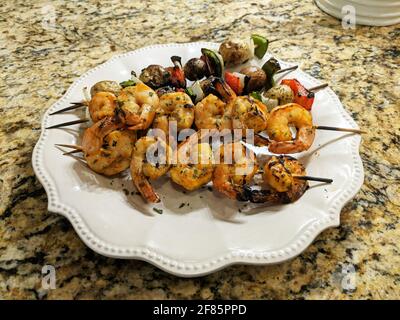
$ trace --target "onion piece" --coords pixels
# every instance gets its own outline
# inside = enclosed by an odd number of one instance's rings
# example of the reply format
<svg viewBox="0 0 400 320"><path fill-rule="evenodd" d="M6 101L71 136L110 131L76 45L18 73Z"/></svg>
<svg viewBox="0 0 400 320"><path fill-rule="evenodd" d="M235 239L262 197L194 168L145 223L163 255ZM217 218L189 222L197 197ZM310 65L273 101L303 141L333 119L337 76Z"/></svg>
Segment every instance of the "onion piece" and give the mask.
<svg viewBox="0 0 400 320"><path fill-rule="evenodd" d="M278 106L279 102L278 99L269 98L264 96L264 94L261 94L261 99L262 103L266 105L268 109L269 112L274 108Z"/></svg>
<svg viewBox="0 0 400 320"><path fill-rule="evenodd" d="M192 91L194 96L195 96L195 100L194 102L196 103L202 100L204 97L205 96L203 91L202 89L199 81L195 81L193 85L190 87Z"/></svg>
<svg viewBox="0 0 400 320"><path fill-rule="evenodd" d="M246 42L246 46L248 50L248 55L250 59L254 57L255 45L253 39L250 37Z"/></svg>
<svg viewBox="0 0 400 320"><path fill-rule="evenodd" d="M240 87L241 91L240 93L244 90L246 83L248 80L248 76L247 76L244 74L237 72L233 72L232 74L238 78L239 78L240 83Z"/></svg>

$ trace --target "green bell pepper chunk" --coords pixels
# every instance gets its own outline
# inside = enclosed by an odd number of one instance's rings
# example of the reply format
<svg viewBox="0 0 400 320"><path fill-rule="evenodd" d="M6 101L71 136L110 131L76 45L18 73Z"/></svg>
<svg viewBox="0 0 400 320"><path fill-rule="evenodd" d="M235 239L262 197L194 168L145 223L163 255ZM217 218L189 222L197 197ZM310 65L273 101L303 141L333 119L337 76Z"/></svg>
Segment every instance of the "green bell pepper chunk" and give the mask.
<svg viewBox="0 0 400 320"><path fill-rule="evenodd" d="M135 84L137 83L132 80L126 80L128 81L124 81L119 84L124 88L131 86L137 85Z"/></svg>
<svg viewBox="0 0 400 320"><path fill-rule="evenodd" d="M266 90L267 90L273 87L275 84L273 77L276 72L281 69L279 62L274 58L270 58L262 67L267 76L267 80L265 86Z"/></svg>
<svg viewBox="0 0 400 320"><path fill-rule="evenodd" d="M253 40L255 47L254 53L257 58L262 59L266 52L267 52L269 43L268 39L260 35L254 34L252 35L251 36L252 41Z"/></svg>
<svg viewBox="0 0 400 320"><path fill-rule="evenodd" d="M200 50L207 60L206 63L209 69L211 68L211 70L209 70L211 74L217 77L222 77L223 67L220 60L214 51L209 49L203 48Z"/></svg>
<svg viewBox="0 0 400 320"><path fill-rule="evenodd" d="M260 92L256 91L254 91L249 94L252 98L253 98L258 100L262 102L262 98Z"/></svg>

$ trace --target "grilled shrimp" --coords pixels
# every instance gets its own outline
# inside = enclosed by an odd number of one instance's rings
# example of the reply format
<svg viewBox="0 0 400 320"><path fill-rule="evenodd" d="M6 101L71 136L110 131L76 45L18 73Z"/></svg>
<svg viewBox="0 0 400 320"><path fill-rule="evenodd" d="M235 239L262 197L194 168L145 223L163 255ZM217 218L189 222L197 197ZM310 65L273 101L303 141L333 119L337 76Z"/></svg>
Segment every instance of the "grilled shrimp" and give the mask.
<svg viewBox="0 0 400 320"><path fill-rule="evenodd" d="M123 119L130 130L140 130L147 129L151 124L154 118L156 109L159 103L159 99L155 91L142 82L138 82L136 85L123 88L117 98L118 108L118 112L121 118Z"/></svg>
<svg viewBox="0 0 400 320"><path fill-rule="evenodd" d="M85 86L83 89L85 99L79 102L73 102L71 106L68 107L55 112L53 114L59 113L78 108L86 106L88 109L91 118L93 122L97 122L105 117L113 117L117 108L117 96L122 88L117 82L113 81L106 80L98 82L92 86L90 92L90 97Z"/></svg>
<svg viewBox="0 0 400 320"><path fill-rule="evenodd" d="M156 179L167 173L170 167L169 162L169 157L172 152L169 146L161 138L146 136L139 139L135 144L130 165L131 176L134 184L143 197L146 201L155 203L160 201L160 198L154 190L147 178ZM151 157L158 157L152 161Z"/></svg>
<svg viewBox="0 0 400 320"><path fill-rule="evenodd" d="M205 142L198 142L201 140L197 132L180 144L177 151L178 163L171 168L170 175L172 180L186 189L190 191L197 189L211 181L214 168L214 161L212 149L209 143Z"/></svg>
<svg viewBox="0 0 400 320"><path fill-rule="evenodd" d="M136 137L135 132L129 131L121 131L122 124L112 117L105 117L85 130L82 141L82 151L89 167L95 172L109 176L114 175L123 171L129 167L129 165Z"/></svg>
<svg viewBox="0 0 400 320"><path fill-rule="evenodd" d="M232 127L231 115L227 112L226 103L221 100L216 96L212 94L210 94L199 102L196 105L194 109L195 120L195 124L198 129L216 129L220 130L233 128Z"/></svg>
<svg viewBox="0 0 400 320"><path fill-rule="evenodd" d="M266 130L271 141L269 145L269 151L280 154L298 153L309 149L314 140L315 134L315 128L312 123L312 118L311 113L298 104L292 103L281 106L279 106L273 109L270 114L267 123L267 128ZM297 130L295 139L292 138L292 134L290 130L290 125L293 125Z"/></svg>
<svg viewBox="0 0 400 320"><path fill-rule="evenodd" d="M294 175L304 176L306 174L304 166L297 160L289 156L278 156L280 157L273 156L264 166L264 181L271 189L253 190L246 186L246 195L248 200L255 203L263 203L269 205L285 204L294 202L300 198L308 188L308 184L306 180L295 179Z"/></svg>
<svg viewBox="0 0 400 320"><path fill-rule="evenodd" d="M268 116L268 111L266 107L263 103L258 100L254 99L249 96L239 96L232 101L229 106L231 110L232 124L233 129L253 129L255 133L261 132L266 129L267 120Z"/></svg>
<svg viewBox="0 0 400 320"><path fill-rule="evenodd" d="M216 165L213 175L213 184L216 190L222 193L232 199L243 201L247 200L246 193L244 186L250 182L256 173L258 168L257 162L254 153L247 149L248 154L246 154L246 148L239 142L235 142L228 144L222 145L219 150L220 156L220 163Z"/></svg>
<svg viewBox="0 0 400 320"><path fill-rule="evenodd" d="M265 164L264 168L263 177L265 182L275 190L279 192L285 192L291 189L294 183L294 179L292 175L293 170L301 165L298 161L287 156L272 156L270 160Z"/></svg>
<svg viewBox="0 0 400 320"><path fill-rule="evenodd" d="M184 129L189 128L192 126L194 119L194 106L191 99L186 93L182 92L172 92L163 94L160 98L158 107L156 110L156 115L154 120L153 127L163 130L167 135L169 130L168 125L170 121L176 121L178 131Z"/></svg>
<svg viewBox="0 0 400 320"><path fill-rule="evenodd" d="M236 96L235 92L221 79L217 79L215 82L215 88L227 103L226 112L231 119L232 124L232 129L253 129L255 133L265 130L268 116L268 111L266 106L261 102L248 96Z"/></svg>
<svg viewBox="0 0 400 320"><path fill-rule="evenodd" d="M89 102L88 106L90 115L93 122L97 122L105 117L113 117L117 106L117 100L116 96L112 93L108 92L98 92L93 95L91 100Z"/></svg>

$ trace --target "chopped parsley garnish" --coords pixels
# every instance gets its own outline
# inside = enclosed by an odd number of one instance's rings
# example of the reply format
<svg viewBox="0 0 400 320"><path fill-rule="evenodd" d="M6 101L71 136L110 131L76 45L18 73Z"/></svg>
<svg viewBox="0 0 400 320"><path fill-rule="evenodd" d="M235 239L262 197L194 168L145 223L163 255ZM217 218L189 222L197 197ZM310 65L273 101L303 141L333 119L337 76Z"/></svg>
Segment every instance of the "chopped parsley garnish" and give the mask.
<svg viewBox="0 0 400 320"><path fill-rule="evenodd" d="M153 207L153 211L154 211L159 214L163 214L163 210L158 208Z"/></svg>
<svg viewBox="0 0 400 320"><path fill-rule="evenodd" d="M126 80L128 81L124 81L119 84L124 88L131 86L134 86L136 83L132 80Z"/></svg>

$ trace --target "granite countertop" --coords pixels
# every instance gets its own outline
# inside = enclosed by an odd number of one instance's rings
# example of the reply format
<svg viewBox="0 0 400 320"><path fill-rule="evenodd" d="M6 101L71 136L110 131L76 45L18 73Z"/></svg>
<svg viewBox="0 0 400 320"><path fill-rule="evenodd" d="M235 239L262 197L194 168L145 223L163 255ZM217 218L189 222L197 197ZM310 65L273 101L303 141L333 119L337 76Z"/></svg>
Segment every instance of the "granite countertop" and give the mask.
<svg viewBox="0 0 400 320"><path fill-rule="evenodd" d="M318 10L312 1L281 0L273 1L148 1L144 2L94 1L85 2L53 1L46 5L29 1L0 2L0 68L1 72L0 95L0 299L121 298L192 298L331 299L400 298L400 165L400 116L400 26L343 28L340 22ZM280 40L270 45L270 52L283 60L301 62L301 68L317 78L328 82L360 126L369 132L363 136L361 151L365 172L365 182L357 196L342 209L340 227L324 231L305 252L293 260L274 266L232 266L202 278L182 279L169 275L144 262L116 260L97 255L84 245L65 218L47 211L46 193L34 175L31 164L32 150L40 134L40 121L45 110L53 104L81 74L117 54L151 44L205 40L220 41L227 37L247 34L255 32ZM41 287L41 271L44 264L52 264L57 270L56 290L46 290ZM347 279L342 272L347 268L353 271L349 287L342 283Z"/></svg>

